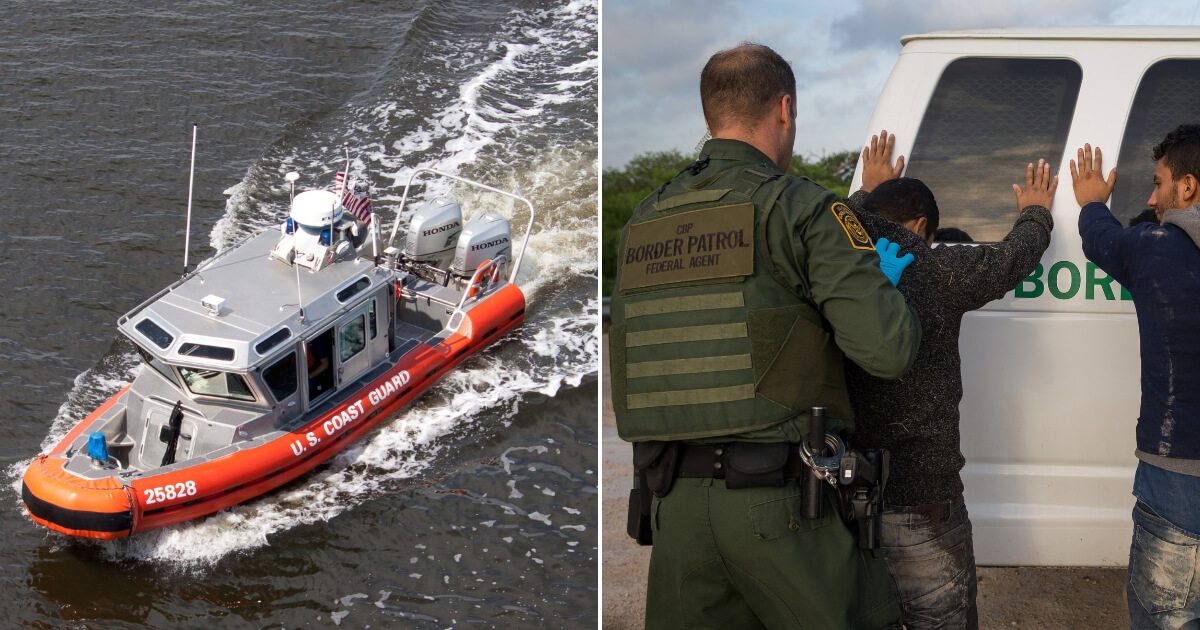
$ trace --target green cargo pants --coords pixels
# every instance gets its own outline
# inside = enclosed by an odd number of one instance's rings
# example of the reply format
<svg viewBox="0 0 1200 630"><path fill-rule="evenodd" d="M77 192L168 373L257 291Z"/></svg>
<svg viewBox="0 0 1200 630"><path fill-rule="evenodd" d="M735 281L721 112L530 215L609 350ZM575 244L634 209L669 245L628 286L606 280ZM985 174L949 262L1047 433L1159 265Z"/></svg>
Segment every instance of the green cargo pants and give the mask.
<svg viewBox="0 0 1200 630"><path fill-rule="evenodd" d="M840 521L832 487L822 484L827 496L824 518L813 520L801 519L801 485L795 480L780 488L726 489L724 480L708 478L678 478L668 496L652 501L653 546L648 581L646 623L647 629L779 629L836 630L900 627L900 612L884 561L857 547L856 537Z"/></svg>

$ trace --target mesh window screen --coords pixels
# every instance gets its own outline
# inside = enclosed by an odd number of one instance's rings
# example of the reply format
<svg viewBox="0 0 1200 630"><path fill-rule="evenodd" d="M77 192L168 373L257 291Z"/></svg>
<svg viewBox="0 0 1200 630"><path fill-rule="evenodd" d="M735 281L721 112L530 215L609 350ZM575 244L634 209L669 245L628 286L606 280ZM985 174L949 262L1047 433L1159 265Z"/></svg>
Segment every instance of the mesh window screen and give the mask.
<svg viewBox="0 0 1200 630"><path fill-rule="evenodd" d="M975 242L993 242L1004 238L1018 215L1011 187L1012 183L1023 184L1026 165L1043 157L1055 167L1061 162L1081 79L1081 70L1074 61L1058 59L963 58L953 62L945 69L932 97L907 160L906 176L921 179L935 194L940 212L940 226L965 230Z"/></svg>
<svg viewBox="0 0 1200 630"><path fill-rule="evenodd" d="M1152 147L1162 141L1166 134L1181 124L1200 124L1200 59L1175 59L1158 62L1147 71L1136 93L1124 134L1118 159L1119 171L1111 202L1113 214L1125 224L1148 207L1146 203L1152 191L1155 162L1152 157ZM1107 158L1103 168L1107 172L1114 164Z"/></svg>

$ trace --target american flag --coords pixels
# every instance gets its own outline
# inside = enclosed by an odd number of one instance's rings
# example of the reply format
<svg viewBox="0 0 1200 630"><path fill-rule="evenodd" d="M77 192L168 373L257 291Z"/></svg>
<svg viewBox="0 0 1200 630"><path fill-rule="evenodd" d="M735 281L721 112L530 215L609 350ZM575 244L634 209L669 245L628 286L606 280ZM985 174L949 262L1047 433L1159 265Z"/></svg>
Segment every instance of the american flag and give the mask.
<svg viewBox="0 0 1200 630"><path fill-rule="evenodd" d="M335 190L335 194L340 198L342 196L345 182L345 178L346 174L343 172L336 172Z"/></svg>
<svg viewBox="0 0 1200 630"><path fill-rule="evenodd" d="M371 204L365 190L359 184L355 183L352 187L345 187L345 191L341 198L342 205L361 221L368 225L371 225ZM339 172L339 183L342 180L343 174Z"/></svg>

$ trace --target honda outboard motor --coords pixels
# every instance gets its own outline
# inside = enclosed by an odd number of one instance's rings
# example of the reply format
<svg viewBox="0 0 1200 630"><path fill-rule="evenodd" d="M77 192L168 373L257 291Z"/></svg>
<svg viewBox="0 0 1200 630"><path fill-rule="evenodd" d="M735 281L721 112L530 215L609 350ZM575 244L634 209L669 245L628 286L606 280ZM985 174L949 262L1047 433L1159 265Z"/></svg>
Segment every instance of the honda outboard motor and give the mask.
<svg viewBox="0 0 1200 630"><path fill-rule="evenodd" d="M459 238L454 257L454 261L451 269L454 274L461 277L470 277L481 263L502 255L511 260L511 248L510 227L508 219L490 212L472 220L467 224Z"/></svg>
<svg viewBox="0 0 1200 630"><path fill-rule="evenodd" d="M422 205L417 211L409 223L405 241L404 256L410 261L428 264L436 268L447 269L455 249L455 245L463 229L461 210L459 204L450 199L438 197Z"/></svg>

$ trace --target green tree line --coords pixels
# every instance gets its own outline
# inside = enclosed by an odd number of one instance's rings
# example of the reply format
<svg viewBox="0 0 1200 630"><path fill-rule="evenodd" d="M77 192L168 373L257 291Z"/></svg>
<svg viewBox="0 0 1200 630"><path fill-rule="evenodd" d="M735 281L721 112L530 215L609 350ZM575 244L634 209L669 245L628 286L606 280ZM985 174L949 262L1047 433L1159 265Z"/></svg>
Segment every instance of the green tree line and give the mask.
<svg viewBox="0 0 1200 630"><path fill-rule="evenodd" d="M616 270L620 231L630 218L637 203L658 187L676 176L694 160L677 151L647 153L635 156L621 169L605 168L602 175L602 279L604 296L611 295ZM807 177L843 196L847 196L858 154L854 151L844 151L810 161L795 155L787 171L787 175Z"/></svg>

